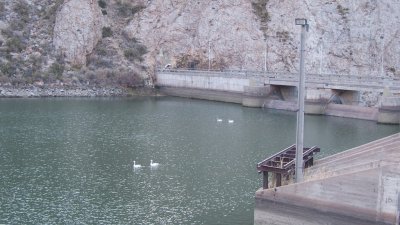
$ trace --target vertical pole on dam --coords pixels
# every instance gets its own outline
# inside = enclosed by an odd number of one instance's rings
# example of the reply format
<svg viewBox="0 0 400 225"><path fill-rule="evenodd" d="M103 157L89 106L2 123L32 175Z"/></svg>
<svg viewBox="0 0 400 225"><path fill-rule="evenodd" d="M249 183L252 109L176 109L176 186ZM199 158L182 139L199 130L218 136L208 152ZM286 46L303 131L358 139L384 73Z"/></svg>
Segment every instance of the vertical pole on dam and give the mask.
<svg viewBox="0 0 400 225"><path fill-rule="evenodd" d="M295 175L296 183L303 181L303 154L304 142L303 144L304 138L304 113L305 79L304 57L305 49L304 45L305 39L306 31L308 31L308 25L306 19L295 19L295 24L301 26L301 31L300 66L300 74L298 88L298 106L297 117L296 140L296 156L295 171Z"/></svg>

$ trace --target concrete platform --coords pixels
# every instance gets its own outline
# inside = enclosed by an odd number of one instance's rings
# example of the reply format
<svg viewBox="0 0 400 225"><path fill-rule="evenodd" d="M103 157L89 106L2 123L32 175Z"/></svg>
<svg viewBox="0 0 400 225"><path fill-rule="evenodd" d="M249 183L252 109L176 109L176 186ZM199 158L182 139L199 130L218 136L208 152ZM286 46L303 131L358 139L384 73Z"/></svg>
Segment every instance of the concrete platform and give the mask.
<svg viewBox="0 0 400 225"><path fill-rule="evenodd" d="M256 192L255 224L365 224L399 224L400 199L400 133L390 136L317 161L315 166L306 170L304 182L271 189L261 189Z"/></svg>

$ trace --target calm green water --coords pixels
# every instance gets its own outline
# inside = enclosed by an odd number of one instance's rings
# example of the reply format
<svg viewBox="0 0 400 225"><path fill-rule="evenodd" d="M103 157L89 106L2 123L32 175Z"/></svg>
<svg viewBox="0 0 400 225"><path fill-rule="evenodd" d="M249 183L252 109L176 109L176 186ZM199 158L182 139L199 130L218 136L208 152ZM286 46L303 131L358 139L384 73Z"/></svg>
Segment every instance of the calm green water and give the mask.
<svg viewBox="0 0 400 225"><path fill-rule="evenodd" d="M295 142L295 123L296 117L294 113L245 108L239 105L167 97L163 98L58 99L0 99L0 224L212 224L235 224L240 225L253 223L254 192L261 186L261 178L255 170L256 163L271 154ZM378 125L374 122L330 117L306 116L305 145L320 145L325 156L400 131L400 126ZM161 164L156 170L148 166L151 158ZM133 171L132 160L146 167ZM234 123L228 123L227 119L234 119ZM224 122L217 122L217 118L222 118Z"/></svg>

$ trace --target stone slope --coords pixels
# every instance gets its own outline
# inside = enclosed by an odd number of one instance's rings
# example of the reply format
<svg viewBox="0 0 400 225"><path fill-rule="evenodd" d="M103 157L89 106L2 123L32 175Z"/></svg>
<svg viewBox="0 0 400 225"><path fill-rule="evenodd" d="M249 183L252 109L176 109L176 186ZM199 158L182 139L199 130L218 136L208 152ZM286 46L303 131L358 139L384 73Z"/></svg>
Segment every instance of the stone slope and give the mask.
<svg viewBox="0 0 400 225"><path fill-rule="evenodd" d="M365 76L400 77L400 33L399 22L400 2L392 0L379 1L371 0L352 1L346 0L321 1L255 0L207 0L203 1L193 0L188 1L178 0L55 0L17 0L0 2L0 41L2 45L0 49L0 81L26 81L30 83L36 80L73 82L122 81L126 82L135 74L143 78L151 78L155 67L170 64L177 67L187 67L207 69L235 69L281 71L297 72L299 63L298 54L300 28L294 25L294 19L302 16L309 20L310 26L306 48L307 55L306 68L307 73L350 74ZM379 93L361 93L361 100L370 95L379 95ZM122 73L123 77L114 77Z"/></svg>

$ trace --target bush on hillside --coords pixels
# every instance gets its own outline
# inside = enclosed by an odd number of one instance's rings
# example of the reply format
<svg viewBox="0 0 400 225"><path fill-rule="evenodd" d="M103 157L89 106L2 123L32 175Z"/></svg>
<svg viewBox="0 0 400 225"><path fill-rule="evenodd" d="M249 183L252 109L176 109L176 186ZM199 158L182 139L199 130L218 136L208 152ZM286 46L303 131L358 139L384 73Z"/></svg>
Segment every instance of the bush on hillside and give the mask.
<svg viewBox="0 0 400 225"><path fill-rule="evenodd" d="M103 0L99 0L98 3L99 6L103 9L105 9L107 7L107 3Z"/></svg>
<svg viewBox="0 0 400 225"><path fill-rule="evenodd" d="M5 46L7 47L7 52L14 52L18 53L23 51L26 47L26 45L20 37L13 36L15 37L9 37L6 42Z"/></svg>
<svg viewBox="0 0 400 225"><path fill-rule="evenodd" d="M26 21L30 20L29 19L30 9L28 3L24 0L17 0L13 8L16 13L20 16L20 18L25 20Z"/></svg>
<svg viewBox="0 0 400 225"><path fill-rule="evenodd" d="M118 1L117 4L119 15L123 17L129 17L133 16L137 13L141 11L146 8L145 6L140 4L138 5L134 5L133 3L129 2L122 1Z"/></svg>
<svg viewBox="0 0 400 225"><path fill-rule="evenodd" d="M1 74L5 76L10 77L16 73L16 69L17 69L15 65L14 65L9 62L4 62L0 63L0 70Z"/></svg>
<svg viewBox="0 0 400 225"><path fill-rule="evenodd" d="M113 34L112 29L109 27L103 27L102 30L102 37L104 38L111 37Z"/></svg>

